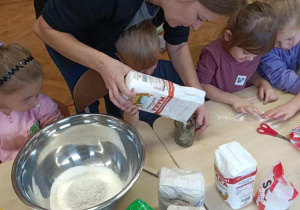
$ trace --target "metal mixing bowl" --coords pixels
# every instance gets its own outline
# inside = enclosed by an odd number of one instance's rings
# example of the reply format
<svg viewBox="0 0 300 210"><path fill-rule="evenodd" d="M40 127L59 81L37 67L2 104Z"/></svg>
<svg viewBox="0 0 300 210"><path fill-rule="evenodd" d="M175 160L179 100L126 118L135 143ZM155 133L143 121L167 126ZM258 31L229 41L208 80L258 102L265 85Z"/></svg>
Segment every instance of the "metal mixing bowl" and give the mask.
<svg viewBox="0 0 300 210"><path fill-rule="evenodd" d="M99 114L83 114L69 117L56 122L40 131L30 139L17 155L12 168L12 182L14 190L20 199L28 206L35 209L50 209L50 193L51 187L56 178L65 171L76 166L104 166L113 170L125 184L123 190L110 199L89 209L113 209L120 199L130 188L137 179L142 170L145 157L145 151L140 134L132 127L128 124L118 119L111 116Z"/></svg>

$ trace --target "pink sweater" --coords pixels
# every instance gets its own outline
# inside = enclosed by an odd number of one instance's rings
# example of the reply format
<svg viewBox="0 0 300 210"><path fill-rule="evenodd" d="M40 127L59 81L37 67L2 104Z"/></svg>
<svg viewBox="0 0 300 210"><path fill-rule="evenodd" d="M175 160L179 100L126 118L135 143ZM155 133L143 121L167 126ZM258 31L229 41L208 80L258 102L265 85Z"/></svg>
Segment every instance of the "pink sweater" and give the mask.
<svg viewBox="0 0 300 210"><path fill-rule="evenodd" d="M27 112L23 112L13 111L8 115L7 115L0 111L0 161L4 162L9 160L14 159L19 151L29 138L42 128L61 118L62 116L60 112L56 103L49 97L43 94L39 94L39 103L33 108Z"/></svg>
<svg viewBox="0 0 300 210"><path fill-rule="evenodd" d="M255 72L258 66L261 56L256 56L252 61L238 62L227 52L223 48L220 39L218 39L210 43L202 49L198 63L197 69L197 73L200 84L210 84L224 91L232 93L244 89L246 84Z"/></svg>

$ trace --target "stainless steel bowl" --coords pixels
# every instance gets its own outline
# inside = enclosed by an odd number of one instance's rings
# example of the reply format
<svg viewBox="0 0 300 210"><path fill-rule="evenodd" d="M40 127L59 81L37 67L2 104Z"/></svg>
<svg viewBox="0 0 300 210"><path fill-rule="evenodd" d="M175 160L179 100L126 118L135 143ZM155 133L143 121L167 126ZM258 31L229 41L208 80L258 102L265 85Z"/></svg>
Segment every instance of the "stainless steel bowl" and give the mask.
<svg viewBox="0 0 300 210"><path fill-rule="evenodd" d="M120 199L130 188L137 179L142 170L145 157L145 151L140 134L132 127L128 124L116 118L107 115L97 114L86 114L69 117L56 122L40 131L30 139L17 155L12 168L12 182L14 190L20 199L28 206L35 209L50 209L50 193L51 187L56 178L65 171L76 166L104 166L113 170L125 184L123 190L110 199L89 209L113 209Z"/></svg>

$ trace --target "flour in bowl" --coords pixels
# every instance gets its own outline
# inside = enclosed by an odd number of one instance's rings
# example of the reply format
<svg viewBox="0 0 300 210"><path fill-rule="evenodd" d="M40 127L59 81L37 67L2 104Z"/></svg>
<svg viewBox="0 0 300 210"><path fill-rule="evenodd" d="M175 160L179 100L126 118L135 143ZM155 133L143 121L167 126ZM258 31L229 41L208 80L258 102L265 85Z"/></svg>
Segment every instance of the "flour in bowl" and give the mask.
<svg viewBox="0 0 300 210"><path fill-rule="evenodd" d="M123 189L125 184L123 183L113 170L105 167L99 167L77 166L78 167L71 168L67 170L58 177L54 182L51 188L50 199L50 205L51 209L60 210L86 209L102 203L106 201L111 198L117 194Z"/></svg>

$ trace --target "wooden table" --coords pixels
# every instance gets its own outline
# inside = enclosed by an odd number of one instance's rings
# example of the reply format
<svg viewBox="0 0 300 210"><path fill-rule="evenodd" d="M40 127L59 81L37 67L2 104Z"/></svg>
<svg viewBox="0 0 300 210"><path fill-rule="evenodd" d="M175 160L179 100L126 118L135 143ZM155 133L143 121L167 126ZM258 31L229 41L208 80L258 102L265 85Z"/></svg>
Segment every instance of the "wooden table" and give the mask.
<svg viewBox="0 0 300 210"><path fill-rule="evenodd" d="M143 138L146 150L146 156L145 165L158 170L163 166L170 167L177 167L171 157L163 146L158 138L150 126L143 122L139 123L138 130ZM149 174L143 171L140 176L136 182L133 186L125 196L116 208L116 210L124 210L131 203L138 198L142 199L155 209L158 209L158 203L157 188L158 180L156 177ZM24 205L19 199L12 188L10 176L11 174L11 168L13 163L14 162L10 161L6 163L0 164L0 210L29 210L30 208Z"/></svg>
<svg viewBox="0 0 300 210"><path fill-rule="evenodd" d="M199 171L203 174L206 184L206 190L205 203L209 210L223 210L230 209L220 197L217 193L215 186L214 171L214 151L221 145L233 141L239 141L243 147L249 151L258 162L258 167L255 186L255 193L263 178L277 160L281 161L285 170L285 176L287 180L293 183L296 189L300 190L300 151L298 151L289 143L280 139L265 135L257 134L256 129L263 120L249 114L242 116L234 111L231 107L217 102L210 101L206 103L210 113L210 126L204 133L195 137L194 144L188 148L184 148L177 145L174 140L174 123L172 119L160 118L155 121L153 128L162 142L177 164L180 168ZM300 116L298 113L294 118L285 122L274 121L270 123L274 129L283 135L287 136L290 129L300 124ZM259 100L254 101L261 111L265 111L278 105L288 101L295 96L277 91L280 98L278 101L265 105ZM256 96L257 90L254 86L237 93L238 95L247 96ZM291 210L300 209L300 198L298 197L291 206ZM257 209L256 205L253 203L244 209Z"/></svg>

